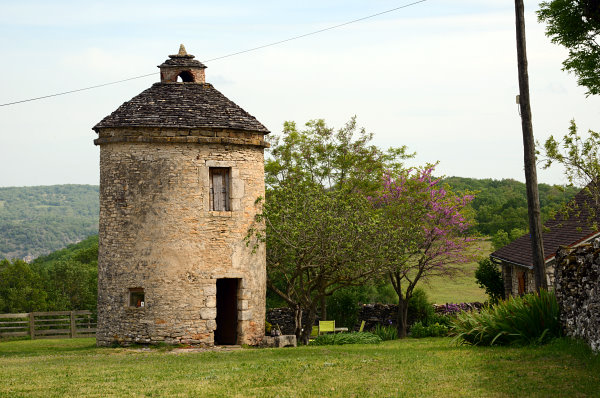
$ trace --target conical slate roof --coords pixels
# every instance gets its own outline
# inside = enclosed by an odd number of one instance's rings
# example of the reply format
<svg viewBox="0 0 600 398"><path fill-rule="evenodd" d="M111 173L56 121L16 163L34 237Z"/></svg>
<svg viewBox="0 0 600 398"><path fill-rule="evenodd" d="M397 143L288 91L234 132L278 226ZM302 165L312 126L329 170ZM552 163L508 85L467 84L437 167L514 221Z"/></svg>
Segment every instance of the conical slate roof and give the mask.
<svg viewBox="0 0 600 398"><path fill-rule="evenodd" d="M206 83L155 83L153 86L123 104L116 110L95 125L93 129L124 127L198 128L225 128L258 132L269 133L268 129L255 118L227 98L210 84Z"/></svg>

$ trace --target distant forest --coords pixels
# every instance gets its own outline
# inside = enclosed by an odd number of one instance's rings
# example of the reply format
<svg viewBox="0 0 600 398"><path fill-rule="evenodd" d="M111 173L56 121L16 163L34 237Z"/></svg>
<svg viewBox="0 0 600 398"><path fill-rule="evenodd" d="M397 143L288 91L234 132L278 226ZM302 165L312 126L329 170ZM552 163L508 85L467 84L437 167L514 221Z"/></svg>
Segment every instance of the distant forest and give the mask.
<svg viewBox="0 0 600 398"><path fill-rule="evenodd" d="M56 185L50 186L0 188L0 258L20 258L28 261L82 240L98 232L99 196L99 187L88 185ZM475 234L492 236L503 231L509 234L513 231L515 236L527 230L527 204L525 184L514 180L507 179L501 180L450 177L443 180L455 190L464 191L478 191L472 205L477 224L471 231ZM578 191L578 188L553 186L540 183L539 188L543 220L547 219Z"/></svg>
<svg viewBox="0 0 600 398"><path fill-rule="evenodd" d="M98 232L99 199L99 187L88 185L55 185L51 186L17 187L0 188L0 258L18 258L30 260L84 239L88 236Z"/></svg>
<svg viewBox="0 0 600 398"><path fill-rule="evenodd" d="M468 190L473 191L478 191L471 205L475 213L476 224L473 230L482 235L493 236L501 230L507 232L518 230L525 232L528 228L526 184L510 179L497 180L487 179L477 179L457 177L449 177L443 181L455 190L462 191ZM560 186L544 184L538 184L542 221L544 222L554 215L567 201L574 197L581 188Z"/></svg>
<svg viewBox="0 0 600 398"><path fill-rule="evenodd" d="M16 313L40 311L87 310L95 311L97 298L97 281L98 239L96 235L45 256L39 257L29 264L20 259L6 260L0 260L0 313Z"/></svg>

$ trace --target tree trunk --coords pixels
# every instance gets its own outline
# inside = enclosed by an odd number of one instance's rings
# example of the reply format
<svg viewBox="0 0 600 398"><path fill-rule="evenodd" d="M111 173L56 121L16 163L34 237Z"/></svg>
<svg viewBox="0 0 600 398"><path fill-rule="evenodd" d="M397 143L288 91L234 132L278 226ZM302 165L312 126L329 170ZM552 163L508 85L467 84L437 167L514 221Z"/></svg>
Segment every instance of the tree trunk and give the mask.
<svg viewBox="0 0 600 398"><path fill-rule="evenodd" d="M314 306L309 309L306 319L306 323L303 325L303 331L300 338L300 342L304 345L308 345L310 336L312 331L312 328L315 322L317 310Z"/></svg>
<svg viewBox="0 0 600 398"><path fill-rule="evenodd" d="M326 297L323 295L321 298L320 302L321 316L321 320L325 321L326 319L327 321L327 314L326 301Z"/></svg>
<svg viewBox="0 0 600 398"><path fill-rule="evenodd" d="M525 25L523 11L523 0L515 0L517 50L520 94L519 101L521 112L524 153L524 158L529 220L531 246L535 280L535 291L548 288L547 284L542 237L542 229L540 215L540 209L535 160L535 145L532 126L532 120L529 96L529 89L525 34Z"/></svg>
<svg viewBox="0 0 600 398"><path fill-rule="evenodd" d="M301 338L302 328L302 318L303 312L301 306L297 305L295 309L295 334L298 340Z"/></svg>
<svg viewBox="0 0 600 398"><path fill-rule="evenodd" d="M397 322L398 338L405 338L407 335L408 322L407 318L408 308L408 300L399 297L398 309L397 316Z"/></svg>

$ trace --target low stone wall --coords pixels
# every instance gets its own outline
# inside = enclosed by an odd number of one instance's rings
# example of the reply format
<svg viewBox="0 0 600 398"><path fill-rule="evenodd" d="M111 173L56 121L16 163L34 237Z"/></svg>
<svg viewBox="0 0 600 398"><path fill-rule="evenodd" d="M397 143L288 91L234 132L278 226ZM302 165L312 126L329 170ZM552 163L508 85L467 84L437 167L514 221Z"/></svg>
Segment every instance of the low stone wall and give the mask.
<svg viewBox="0 0 600 398"><path fill-rule="evenodd" d="M266 317L266 321L270 323L274 327L279 326L283 335L291 335L295 334L295 321L294 323L295 314L293 309L285 307L281 308L275 308L267 310ZM306 313L303 314L303 322L307 321L306 320ZM316 322L318 324L319 317L317 315Z"/></svg>
<svg viewBox="0 0 600 398"><path fill-rule="evenodd" d="M396 325L397 314L398 310L398 305L394 304L378 304L364 304L359 312L358 323L355 327L356 331L363 320L365 321L365 330L369 330L373 328L378 324L383 325ZM484 304L477 302L471 303L449 304L440 305L433 304L435 314L449 315L458 313L462 311L479 311ZM412 325L416 320L413 315L409 313L408 320L408 326Z"/></svg>
<svg viewBox="0 0 600 398"><path fill-rule="evenodd" d="M359 311L358 322L353 329L357 331L362 320L366 320L365 330L369 330L379 324L386 325L395 324L397 309L397 305L377 304L364 304ZM294 311L289 308L276 308L267 310L266 319L272 326L279 325L283 334L294 334ZM318 324L318 316L315 323Z"/></svg>
<svg viewBox="0 0 600 398"><path fill-rule="evenodd" d="M387 326L390 325L396 325L397 314L398 310L398 305L392 304L381 304L377 303L375 304L364 304L359 311L358 320L358 326L364 319L365 323L364 331L367 331L372 329L379 324ZM359 327L354 327L357 331Z"/></svg>
<svg viewBox="0 0 600 398"><path fill-rule="evenodd" d="M584 339L596 353L600 350L600 239L596 239L593 244L583 245L574 249L566 248L560 248L557 253L557 258L555 270L555 291L560 310L560 318L563 330L567 336Z"/></svg>
<svg viewBox="0 0 600 398"><path fill-rule="evenodd" d="M352 329L357 332L362 321L365 321L364 331L373 329L377 325L396 325L398 305L394 304L377 304L363 304L359 311L357 324ZM294 334L294 312L291 308L276 308L267 310L266 319L272 326L279 325L283 334ZM446 315L458 313L462 311L478 311L483 307L483 303L474 302L455 304L433 305L435 313ZM412 325L415 321L409 314L408 324ZM319 318L317 315L316 324L318 324ZM306 314L304 314L303 321L305 321Z"/></svg>
<svg viewBox="0 0 600 398"><path fill-rule="evenodd" d="M478 312L484 307L484 303L478 302L471 302L469 303L460 303L456 304L452 303L440 304L433 304L434 310L436 314L445 315L454 315L464 311L467 312L475 311Z"/></svg>

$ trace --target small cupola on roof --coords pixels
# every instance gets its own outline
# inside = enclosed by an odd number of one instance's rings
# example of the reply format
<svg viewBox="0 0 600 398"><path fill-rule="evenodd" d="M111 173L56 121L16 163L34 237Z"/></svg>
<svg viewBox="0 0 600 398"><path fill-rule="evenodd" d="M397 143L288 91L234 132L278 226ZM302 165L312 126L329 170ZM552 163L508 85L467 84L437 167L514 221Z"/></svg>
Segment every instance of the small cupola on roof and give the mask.
<svg viewBox="0 0 600 398"><path fill-rule="evenodd" d="M156 83L121 106L94 126L94 130L99 134L98 145L103 144L107 140L112 142L116 139L116 135L125 134L123 129L136 128L161 128L160 134L171 137L172 131L167 134L165 129L178 129L177 134L189 136L189 132L180 129L229 129L238 131L255 132L260 134L260 146L268 146L262 139L270 131L246 111L227 98L209 83L205 82L205 66L186 51L182 44L177 55L171 55L160 67L161 81ZM119 133L110 129L121 129ZM178 76L183 81L178 83Z"/></svg>
<svg viewBox="0 0 600 398"><path fill-rule="evenodd" d="M178 82L179 77L183 83L205 83L205 72L206 66L200 62L194 59L194 55L188 54L183 44L181 44L177 55L169 55L169 59L159 66L160 70L161 83L173 83Z"/></svg>

